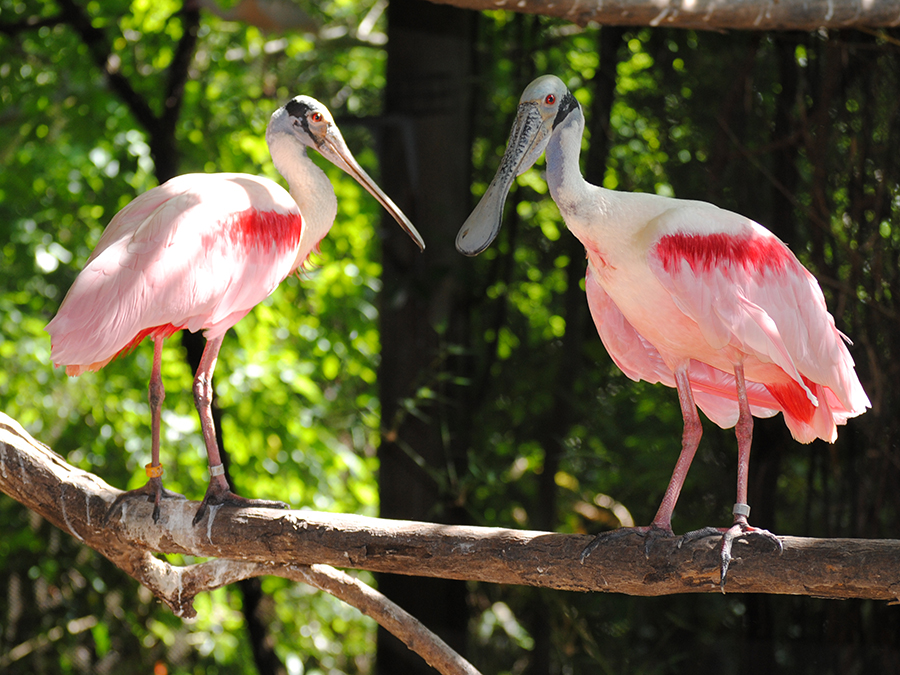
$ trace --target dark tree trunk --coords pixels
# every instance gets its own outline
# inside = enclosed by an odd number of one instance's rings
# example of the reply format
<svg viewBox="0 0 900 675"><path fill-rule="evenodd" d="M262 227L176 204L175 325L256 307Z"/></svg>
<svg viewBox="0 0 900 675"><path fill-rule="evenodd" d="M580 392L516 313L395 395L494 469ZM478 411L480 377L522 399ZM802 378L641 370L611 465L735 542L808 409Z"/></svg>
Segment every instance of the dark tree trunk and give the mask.
<svg viewBox="0 0 900 675"><path fill-rule="evenodd" d="M428 248L420 254L393 221L385 220L383 236L383 288L381 304L382 359L379 376L382 417L382 441L379 449L381 513L382 517L464 523L463 510L454 507L457 477L464 468L467 426L459 422L461 407L452 405L461 395L448 376L462 367L452 348L465 342L465 317L458 312L459 276L467 260L455 251L454 238L470 209L470 142L469 119L471 43L475 14L462 10L407 0L399 0L388 7L389 33L385 113L388 123L382 154L380 182L421 231ZM458 650L464 652L468 615L464 582L382 575L378 588ZM378 641L378 673L432 673L426 664L385 631L380 631ZM409 413L403 402L412 403L417 412Z"/></svg>

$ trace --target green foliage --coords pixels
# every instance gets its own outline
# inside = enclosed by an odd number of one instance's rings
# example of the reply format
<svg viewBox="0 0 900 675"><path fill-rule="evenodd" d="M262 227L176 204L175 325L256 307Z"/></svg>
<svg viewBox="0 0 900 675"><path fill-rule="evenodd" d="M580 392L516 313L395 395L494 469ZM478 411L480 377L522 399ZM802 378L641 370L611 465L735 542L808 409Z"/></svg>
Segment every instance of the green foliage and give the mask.
<svg viewBox="0 0 900 675"><path fill-rule="evenodd" d="M614 41L615 79L608 126L588 125L583 156L609 142L599 180L607 187L704 199L746 214L773 229L820 278L839 327L853 337L860 374L877 408L843 431L837 445L800 447L789 440L779 419L758 423L754 461L775 469L759 483L776 533L886 537L897 529L897 432L897 308L900 241L897 163L897 58L890 41L874 36L715 34L659 30L576 29L557 20L498 11L481 14L477 24L472 199L480 198L497 167L521 91L532 78L549 71L563 77L591 119L604 113L598 103L603 41ZM461 399L439 403L466 413L468 464L424 468L474 524L591 532L652 519L680 448L681 416L674 390L629 381L603 351L583 298L584 252L567 231L548 193L541 161L513 187L498 240L467 268L470 335L466 344L444 343L434 371L423 374L400 414L427 417L448 380L461 387ZM51 366L45 326L112 215L156 181L148 132L107 84L71 26L52 23L0 37L0 251L3 274L0 284L0 407L69 460L121 488L139 486L149 453L148 344L98 372L71 379ZM225 340L215 381L236 487L243 494L283 499L298 507L375 515L379 405L375 386L380 346L376 320L380 287L376 227L381 208L348 177L322 161L339 197L339 218L311 264L240 322ZM471 651L485 673L518 673L546 662L549 672L736 672L764 638L779 672L887 671L898 619L869 604L709 596L648 599L579 595L471 584ZM1 498L0 672L108 673L123 666L176 673L254 672L234 587L197 598L198 621L184 624L103 559L6 498ZM381 17L366 42L358 38L359 17L381 5L335 0L309 8L323 28L319 35L276 35L204 14L176 133L181 172L244 171L278 179L262 136L270 113L289 96L307 92L329 104L362 165L374 167L374 139L351 118L377 113L386 75ZM276 579L263 580L275 649L290 673L372 672L374 624L328 596ZM119 0L83 4L113 50L117 67L156 115L163 111L168 69L184 29L177 1ZM207 479L182 345L172 338L164 353L164 457L168 487L198 499ZM726 522L734 490L734 435L708 424L675 517L676 531ZM54 2L0 0L0 20L6 25L58 15ZM462 373L446 365L463 353L470 366ZM451 437L463 433L444 419L434 419Z"/></svg>
<svg viewBox="0 0 900 675"><path fill-rule="evenodd" d="M4 170L0 176L2 244L0 407L69 460L121 488L140 486L150 449L147 385L153 352L149 344L95 372L71 379L50 364L49 339L43 329L111 217L137 194L157 184L148 136L123 101L111 92L72 27L61 23L0 38L0 132ZM379 348L375 306L380 274L375 228L381 207L350 178L323 161L341 203L337 222L305 273L289 279L226 337L217 369L217 393L237 490L243 494L282 499L297 507L376 515L375 448L380 411L374 387ZM81 547L4 497L0 503L6 535L0 545L4 586L14 590L1 604L0 669L4 672L107 672L128 663L147 673L161 663L172 673L255 671L235 589L198 598L198 621L184 624L94 553ZM378 44L351 39L362 13L358 2L328 2L313 10L332 40L300 34L274 35L204 14L177 132L181 172L242 171L281 180L270 161L263 134L270 114L288 98L302 92L321 98L343 121L342 130L357 159L374 174L373 138L351 118L377 113L384 80L384 51ZM276 580L264 582L275 601L272 616L277 652L292 673L368 672L374 648L374 623L328 596ZM182 34L181 2L119 1L84 6L112 48L121 72L156 115L162 111L169 67ZM191 392L191 375L177 336L166 343L162 373L167 391L163 421L163 457L168 487L197 500L207 481L205 455ZM54 2L1 2L0 11L4 23L58 15ZM370 35L384 30L382 17Z"/></svg>
<svg viewBox="0 0 900 675"><path fill-rule="evenodd" d="M496 171L521 91L532 78L549 71L563 78L584 108L588 123L581 164L589 163L589 148L608 140L610 148L601 174L604 187L708 200L754 218L780 235L820 280L839 327L854 339L858 372L869 394L886 402L841 430L836 446L817 442L805 449L791 440L779 418L757 421L751 484L755 520L777 532L826 536L878 536L895 528L899 504L883 492L887 456L896 459L897 420L898 391L879 384L878 369L895 370L898 344L892 318L898 282L896 221L900 178L886 141L900 130L897 106L889 101L897 73L896 55L878 40L847 43L817 35L700 34L688 31L566 29L543 17L506 16L481 23L479 85L491 94L475 119L473 206ZM680 449L681 415L674 390L628 380L612 363L599 342L583 298L583 250L572 241L546 191L541 161L513 186L497 241L472 263L473 385L468 393L476 432L469 453L471 485L462 489L472 521L489 525L593 532L652 520ZM487 672L521 672L549 661L550 672L843 672L828 655L810 659L802 640L817 640L817 621L839 619L828 604L783 598L742 599L727 597L648 599L573 596L479 586L472 591L477 661ZM676 532L729 523L736 459L733 433L704 422L705 434L674 516ZM891 644L884 615L865 603L853 603L839 643L817 644L821 654L842 654L842 664L884 669L897 652L863 655L855 646L875 632L880 646ZM591 136L593 116L606 114L596 103L602 41L617 40L614 91L606 139ZM765 639L766 665L746 670L740 654ZM518 628L507 631L497 617L497 607L535 641L531 656ZM540 50L520 54L521 44L541 45Z"/></svg>

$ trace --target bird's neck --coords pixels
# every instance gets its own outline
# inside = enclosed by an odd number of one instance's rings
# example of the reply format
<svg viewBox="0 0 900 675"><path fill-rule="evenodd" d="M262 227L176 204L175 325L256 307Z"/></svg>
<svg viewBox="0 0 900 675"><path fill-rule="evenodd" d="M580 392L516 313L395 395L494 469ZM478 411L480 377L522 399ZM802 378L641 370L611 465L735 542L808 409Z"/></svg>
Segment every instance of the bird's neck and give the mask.
<svg viewBox="0 0 900 675"><path fill-rule="evenodd" d="M306 147L299 144L282 143L270 143L270 151L275 167L288 183L290 194L299 207L303 220L303 227L299 244L297 264L301 264L330 229L337 214L337 201L332 185L327 176L307 155Z"/></svg>
<svg viewBox="0 0 900 675"><path fill-rule="evenodd" d="M585 245L609 225L607 217L616 193L588 183L584 178L580 169L581 141L584 129L584 118L580 111L571 112L568 118L555 129L545 151L547 166L547 181L550 192L568 228Z"/></svg>
<svg viewBox="0 0 900 675"><path fill-rule="evenodd" d="M577 204L582 203L591 187L583 178L580 167L581 142L584 126L584 119L580 111L573 111L563 123L555 129L549 141L545 152L547 167L547 182L552 197L557 204L567 224Z"/></svg>

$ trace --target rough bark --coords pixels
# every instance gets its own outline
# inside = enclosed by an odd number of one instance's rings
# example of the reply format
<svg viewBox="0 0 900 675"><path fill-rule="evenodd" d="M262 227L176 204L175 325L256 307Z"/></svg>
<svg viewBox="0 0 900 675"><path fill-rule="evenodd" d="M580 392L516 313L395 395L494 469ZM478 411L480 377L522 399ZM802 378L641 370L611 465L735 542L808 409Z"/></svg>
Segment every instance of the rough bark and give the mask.
<svg viewBox="0 0 900 675"><path fill-rule="evenodd" d="M477 11L504 9L517 12L558 17L583 26L592 23L610 26L636 26L669 27L703 30L814 30L820 28L880 28L897 26L900 22L900 7L892 0L810 0L802 2L776 2L768 0L722 2L718 0L433 0L431 1Z"/></svg>
<svg viewBox="0 0 900 675"><path fill-rule="evenodd" d="M233 535L254 537L251 520L245 520L239 511L233 511L223 520L213 506L209 518L194 528L189 523L198 503L182 499L165 501L159 525L152 525L150 502L126 503L119 515L104 523L108 505L120 492L92 474L74 468L46 446L31 438L17 422L0 412L0 489L41 515L84 544L96 550L150 590L177 615L186 618L196 616L192 600L200 593L268 574L304 583L329 593L369 615L443 675L479 675L477 670L420 622L382 594L345 573L322 564L303 564L292 560L289 541L282 539L272 551L284 547L281 554L225 552L216 541L220 526L228 521L226 529ZM152 553L201 551L207 548L216 559L180 568L156 557ZM286 512L271 510L268 515L283 516ZM296 535L305 527L292 528Z"/></svg>
<svg viewBox="0 0 900 675"><path fill-rule="evenodd" d="M165 500L158 525L152 522L150 503L131 502L107 526L102 518L119 491L92 474L68 465L60 456L28 435L18 423L0 412L0 489L103 555L147 587L179 615L192 615L192 599L199 593L252 576L271 573L286 576L292 566L320 564L398 574L546 587L559 590L612 592L643 596L719 591L716 538L696 541L679 548L675 539L658 540L646 555L643 538L622 536L596 549L583 565L578 558L592 538L587 535L458 526L301 511L215 508L197 527L190 524L199 503L185 500ZM768 540L757 547L755 540L737 544L726 592L805 595L824 598L860 598L895 601L900 597L900 577L896 564L900 551L900 540L819 539L785 536L783 555L773 554ZM153 556L153 552L189 554L216 559L179 569Z"/></svg>

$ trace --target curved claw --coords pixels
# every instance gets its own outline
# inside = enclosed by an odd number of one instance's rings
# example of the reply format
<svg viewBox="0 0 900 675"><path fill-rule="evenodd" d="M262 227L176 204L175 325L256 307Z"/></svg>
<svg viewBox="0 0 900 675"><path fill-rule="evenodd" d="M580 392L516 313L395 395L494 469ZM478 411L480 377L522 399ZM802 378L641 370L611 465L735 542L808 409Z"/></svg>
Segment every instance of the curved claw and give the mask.
<svg viewBox="0 0 900 675"><path fill-rule="evenodd" d="M224 505L238 507L254 507L284 509L290 508L288 504L280 501L244 498L234 493L229 489L221 487L217 481L213 481L209 485L205 496L192 521L192 525L197 525L206 513L207 507Z"/></svg>
<svg viewBox="0 0 900 675"><path fill-rule="evenodd" d="M676 547L680 549L685 544L701 539L712 536L718 536L722 535L726 532L726 528L717 528L709 526L688 532L679 537L676 543Z"/></svg>
<svg viewBox="0 0 900 675"><path fill-rule="evenodd" d="M160 515L160 505L161 499L187 499L182 495L164 488L160 477L152 477L143 487L121 493L109 507L102 521L106 525L117 510L127 501L138 498L144 498L154 504L152 518L154 523L158 522Z"/></svg>
<svg viewBox="0 0 900 675"><path fill-rule="evenodd" d="M750 526L746 521L736 521L722 536L720 555L720 589L724 595L727 574L730 564L733 559L731 552L733 543L735 539L745 538L749 535L755 535L763 537L775 543L780 556L783 552L783 545L780 539L775 535L767 530Z"/></svg>
<svg viewBox="0 0 900 675"><path fill-rule="evenodd" d="M586 558L597 548L604 543L615 540L630 534L635 534L644 538L645 542L644 550L646 558L650 558L650 550L652 546L657 540L674 536L673 530L653 525L648 526L634 527L625 527L599 533L585 548L580 555L580 563L583 564Z"/></svg>
<svg viewBox="0 0 900 675"><path fill-rule="evenodd" d="M733 560L732 551L733 542L737 539L745 538L751 535L761 536L773 542L779 554L783 553L783 544L777 536L767 530L751 526L743 519L737 519L735 523L729 528L706 527L686 533L678 538L676 545L679 549L685 544L711 536L721 536L719 547L720 555L720 588L724 594L726 580L731 561Z"/></svg>

